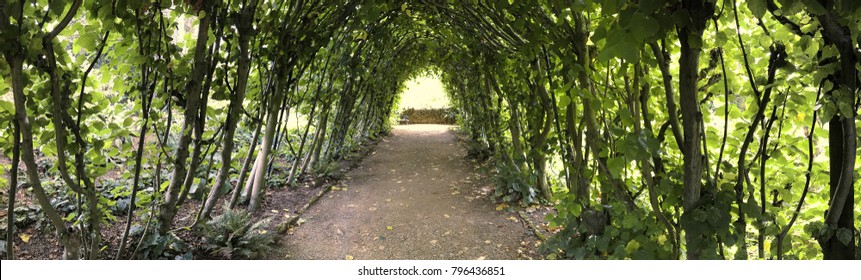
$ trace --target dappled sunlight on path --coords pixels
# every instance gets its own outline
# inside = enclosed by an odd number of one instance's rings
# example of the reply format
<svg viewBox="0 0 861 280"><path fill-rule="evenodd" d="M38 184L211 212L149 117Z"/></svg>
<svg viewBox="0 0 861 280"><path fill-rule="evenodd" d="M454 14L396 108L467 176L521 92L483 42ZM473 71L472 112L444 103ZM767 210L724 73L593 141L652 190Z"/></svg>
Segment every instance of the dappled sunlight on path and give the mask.
<svg viewBox="0 0 861 280"><path fill-rule="evenodd" d="M518 259L522 240L533 243L527 229L509 213L497 210L489 197L487 186L481 186L473 164L464 158L465 152L456 141L450 126L436 125L409 125L395 127L392 136L385 138L359 167L349 173L342 184L324 197L303 216L304 223L284 236L278 252L282 258L301 259Z"/></svg>

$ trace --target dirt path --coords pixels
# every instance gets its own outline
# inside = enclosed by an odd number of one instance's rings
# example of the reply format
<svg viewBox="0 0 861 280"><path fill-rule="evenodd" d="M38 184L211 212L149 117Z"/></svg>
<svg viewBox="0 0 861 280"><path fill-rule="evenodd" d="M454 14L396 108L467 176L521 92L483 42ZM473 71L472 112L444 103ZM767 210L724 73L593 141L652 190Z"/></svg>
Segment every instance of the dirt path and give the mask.
<svg viewBox="0 0 861 280"><path fill-rule="evenodd" d="M496 206L490 198L492 186L487 179L480 180L473 164L464 158L465 152L457 142L448 125L410 125L396 127L392 135L379 143L375 151L364 160L361 165L347 174L345 181L308 210L303 216L304 223L292 230L279 241L280 247L275 251L281 258L294 259L517 259L522 256L518 251L526 250L535 240L512 212L496 210Z"/></svg>

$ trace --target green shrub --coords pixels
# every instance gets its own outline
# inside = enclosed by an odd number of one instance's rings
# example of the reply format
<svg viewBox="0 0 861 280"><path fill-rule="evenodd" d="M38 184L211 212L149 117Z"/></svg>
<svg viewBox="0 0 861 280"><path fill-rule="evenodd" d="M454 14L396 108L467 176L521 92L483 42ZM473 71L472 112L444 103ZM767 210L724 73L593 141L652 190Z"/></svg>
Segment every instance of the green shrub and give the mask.
<svg viewBox="0 0 861 280"><path fill-rule="evenodd" d="M261 257L274 241L274 235L265 229L270 222L270 219L263 219L252 223L250 214L244 210L234 210L226 209L224 213L215 217L207 223L203 228L204 240L206 243L205 248L211 252L229 259L243 258L248 259L252 259Z"/></svg>
<svg viewBox="0 0 861 280"><path fill-rule="evenodd" d="M145 235L138 249L140 251L134 255L141 259L160 260L190 260L194 259L192 248L179 237L172 233L164 235L159 234L158 231L153 230ZM130 236L135 236L134 231L137 231L143 235L143 230L135 230L133 226L133 230Z"/></svg>

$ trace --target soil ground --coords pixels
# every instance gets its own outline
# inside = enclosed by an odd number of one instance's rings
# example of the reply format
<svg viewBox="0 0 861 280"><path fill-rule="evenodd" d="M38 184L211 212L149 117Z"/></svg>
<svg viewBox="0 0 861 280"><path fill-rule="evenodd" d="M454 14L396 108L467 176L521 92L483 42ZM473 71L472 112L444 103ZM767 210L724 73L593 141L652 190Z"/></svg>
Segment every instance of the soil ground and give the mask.
<svg viewBox="0 0 861 280"><path fill-rule="evenodd" d="M273 259L528 259L540 257L535 252L540 242L521 221L514 208L494 203L493 195L494 182L484 167L466 158L466 152L457 139L452 126L438 125L408 125L396 127L392 134L375 143L368 143L341 160L339 170L327 178L306 177L295 185L269 188L261 209L254 213L254 219L271 218L270 230L275 231L277 226L299 216L298 210L330 186L334 186L300 217L299 224L283 234L266 258ZM58 259L62 252L52 229L43 219L16 230L14 243L16 259ZM190 245L195 259L224 259L202 249L201 236L195 231L179 229L190 224L201 203L199 199L192 198L180 208L174 224L175 234ZM120 214L117 221L105 223L102 230L105 249L100 256L105 259L114 259L126 216ZM550 211L548 207L532 207L523 209L532 223L546 230L543 218ZM23 187L17 191L17 205L38 209L29 190ZM6 223L6 189L2 193L0 217ZM4 169L10 166L8 159L0 156ZM132 236L131 248L138 243L140 236ZM276 165L273 174L285 172ZM138 216L134 218L135 224L142 224ZM222 211L217 207L214 214Z"/></svg>
<svg viewBox="0 0 861 280"><path fill-rule="evenodd" d="M282 238L270 258L302 259L520 259L535 257L534 250L539 242L511 208L495 203L492 196L494 185L477 164L466 159L466 151L458 143L451 126L439 125L407 125L395 127L391 136L383 139L360 166L347 173L342 183L323 197L302 216L297 227L292 228Z"/></svg>

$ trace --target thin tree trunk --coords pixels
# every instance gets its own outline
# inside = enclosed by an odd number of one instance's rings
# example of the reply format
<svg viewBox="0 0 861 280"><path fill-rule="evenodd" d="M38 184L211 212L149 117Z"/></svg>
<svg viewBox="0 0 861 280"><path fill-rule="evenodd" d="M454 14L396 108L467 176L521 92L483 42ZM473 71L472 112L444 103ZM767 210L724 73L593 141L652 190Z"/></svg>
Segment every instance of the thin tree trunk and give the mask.
<svg viewBox="0 0 861 280"><path fill-rule="evenodd" d="M666 97L668 117L671 130L674 136L675 141L680 149L681 151L684 147L684 138L680 128L672 81L672 75L669 68L669 60L661 48L654 42L650 42L649 45L652 50L655 57L661 73Z"/></svg>
<svg viewBox="0 0 861 280"><path fill-rule="evenodd" d="M235 92L231 97L222 144L221 159L222 164L217 175L203 208L202 213L199 217L199 221L203 221L207 220L216 202L221 195L223 186L227 179L232 161L232 154L234 147L235 130L237 126L246 92L248 77L250 72L251 60L249 52L249 45L253 29L252 25L256 14L257 4L257 0L250 0L243 8L239 20L238 29L239 39L239 54L237 70L237 78ZM242 166L243 172L247 165L247 159ZM255 140L259 133L255 131ZM252 153L250 148L248 153Z"/></svg>
<svg viewBox="0 0 861 280"><path fill-rule="evenodd" d="M282 102L278 116L275 122L276 123L274 136L270 151L278 151L286 137L289 137L287 130L287 122L289 121L284 118L289 119L290 111L290 102L292 98L282 98ZM265 177L269 177L274 167L275 156L269 156L267 159L267 166L265 174ZM288 84L293 84L292 82L288 81ZM292 146L288 148L292 150Z"/></svg>
<svg viewBox="0 0 861 280"><path fill-rule="evenodd" d="M177 203L177 207L181 206L187 198L194 183L194 179L197 178L197 170L202 161L205 156L201 154L203 139L202 139L205 128L209 97L212 82L215 69L219 62L219 56L217 56L223 35L223 28L218 27L215 41L208 56L209 60L208 62L209 66L205 77L205 81L200 94L201 98L199 108L199 113L194 130L194 143L189 170L183 182L183 186ZM217 26L224 23L216 14L212 19L213 23Z"/></svg>
<svg viewBox="0 0 861 280"><path fill-rule="evenodd" d="M133 218L136 201L137 187L140 182L140 175L142 167L143 152L145 148L145 141L149 120L149 105L145 104L142 107L142 117L144 122L141 127L138 139L138 148L136 152L133 182L131 187L132 191L130 198L130 205L127 214L126 223L119 246L119 248L115 259L119 259L122 255L124 251L126 242ZM146 102L143 98L140 102Z"/></svg>
<svg viewBox="0 0 861 280"><path fill-rule="evenodd" d="M59 213L53 207L41 184L39 176L38 167L35 161L32 130L30 124L29 118L26 114L23 73L23 58L9 55L7 53L6 58L10 66L11 77L16 120L18 123L21 133L22 160L24 161L27 171L28 180L36 197L38 203L51 224L55 229L57 233L57 237L64 249L63 259L78 259L80 256L80 240L77 234L70 231L66 227L65 223Z"/></svg>
<svg viewBox="0 0 861 280"><path fill-rule="evenodd" d="M694 42L701 42L707 20L714 14L714 4L703 0L684 1L682 6L691 14L690 20L686 25L679 27L680 56L679 61L679 103L681 112L684 144L682 148L683 160L683 208L685 212L690 212L698 207L701 194L703 165L701 139L702 135L701 126L702 116L699 104L697 85L698 66L701 46L690 44ZM694 225L682 224L686 231L687 259L700 259L711 242L691 232L690 228Z"/></svg>
<svg viewBox="0 0 861 280"><path fill-rule="evenodd" d="M859 58L853 45L849 29L841 25L831 10L817 17L823 29L822 33L828 43L836 46L840 55L840 70L835 87L844 88L850 95L844 99L835 102L845 102L852 110L834 116L829 123L829 158L830 162L829 199L829 206L825 216L825 225L837 229L836 233L829 238L819 241L825 259L853 259L861 256L855 256L858 231L855 227L855 193L857 189L854 176L857 153L857 142L856 121L858 110L854 103L859 90L857 65ZM841 241L839 237L847 231L850 239Z"/></svg>
<svg viewBox="0 0 861 280"><path fill-rule="evenodd" d="M269 113L266 122L266 129L264 135L261 149L256 160L252 187L250 195L249 212L255 212L262 201L266 187L266 179L268 159L270 152L273 147L274 136L278 125L279 114L278 113L280 105L285 93L289 89L288 81L281 79L268 108Z"/></svg>
<svg viewBox="0 0 861 280"><path fill-rule="evenodd" d="M159 208L159 223L158 232L163 235L166 234L170 227L176 214L177 203L181 189L187 173L186 164L189 154L188 148L191 143L192 126L196 123L196 119L199 113L200 99L202 84L202 80L205 75L207 65L206 52L207 54L206 45L211 19L211 13L207 13L203 18L199 19L198 35L197 43L195 47L194 62L190 79L187 86L186 95L186 104L185 117L180 138L174 158L174 170L167 189L164 202ZM204 11L209 11L209 8L203 8Z"/></svg>
<svg viewBox="0 0 861 280"><path fill-rule="evenodd" d="M233 192L227 208L232 209L239 203L240 197L241 192L242 192L245 179L251 164L255 149L258 141L262 126L262 123L258 122L247 152L246 156L243 161L243 163L239 171L239 177L232 191ZM211 212L212 209L208 210Z"/></svg>
<svg viewBox="0 0 861 280"><path fill-rule="evenodd" d="M304 164L300 173L305 173L310 165L313 170L314 167L319 166L319 160L322 148L325 141L325 137L328 124L329 112L331 108L331 104L326 104L322 113L320 121L319 121L314 142L315 144L311 154L309 160L306 160Z"/></svg>
<svg viewBox="0 0 861 280"><path fill-rule="evenodd" d="M20 151L21 147L20 140L20 129L18 121L13 121L13 152L11 165L10 176L9 195L8 199L7 212L6 246L6 260L14 260L14 237L15 227L14 223L15 219L15 215L14 211L18 182L18 167L20 159Z"/></svg>
<svg viewBox="0 0 861 280"><path fill-rule="evenodd" d="M508 101L509 109L511 116L509 124L509 129L511 134L513 151L513 157L517 166L522 170L522 166L516 163L522 162L523 156L524 158L523 147L521 140L520 121L518 104L514 97L509 96Z"/></svg>
<svg viewBox="0 0 861 280"><path fill-rule="evenodd" d="M287 182L288 185L293 183L296 177L298 169L300 169L300 165L306 161L303 158L306 149L304 148L306 143L308 134L314 118L316 113L318 97L316 97L311 105L311 111L308 118L308 122L302 136L299 148L298 156L294 159ZM319 93L319 87L318 90Z"/></svg>

